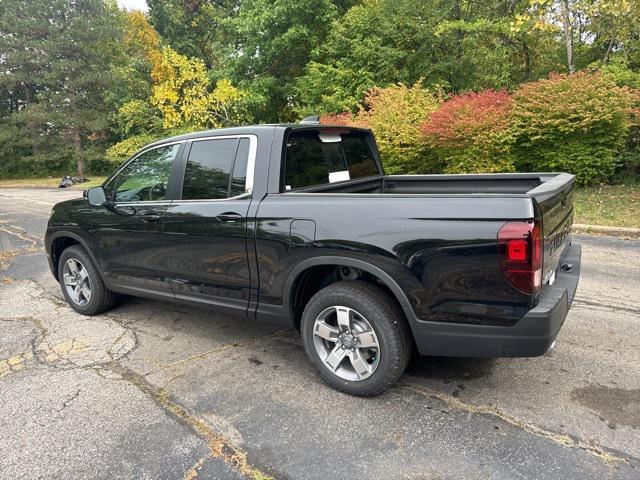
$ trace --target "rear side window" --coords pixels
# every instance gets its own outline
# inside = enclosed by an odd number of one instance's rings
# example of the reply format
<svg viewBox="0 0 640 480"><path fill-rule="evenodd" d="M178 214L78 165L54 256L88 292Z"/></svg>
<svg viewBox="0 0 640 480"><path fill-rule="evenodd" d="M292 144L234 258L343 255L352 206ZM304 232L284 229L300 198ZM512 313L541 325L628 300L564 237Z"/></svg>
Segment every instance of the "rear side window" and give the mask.
<svg viewBox="0 0 640 480"><path fill-rule="evenodd" d="M239 195L245 192L246 174L249 147L249 140L245 138L233 138L229 139L215 139L192 142L186 167L183 184L182 199L222 199Z"/></svg>
<svg viewBox="0 0 640 480"><path fill-rule="evenodd" d="M287 140L285 159L284 186L285 190L289 190L359 178L378 175L379 173L372 151L365 134L356 132L304 131L291 133Z"/></svg>

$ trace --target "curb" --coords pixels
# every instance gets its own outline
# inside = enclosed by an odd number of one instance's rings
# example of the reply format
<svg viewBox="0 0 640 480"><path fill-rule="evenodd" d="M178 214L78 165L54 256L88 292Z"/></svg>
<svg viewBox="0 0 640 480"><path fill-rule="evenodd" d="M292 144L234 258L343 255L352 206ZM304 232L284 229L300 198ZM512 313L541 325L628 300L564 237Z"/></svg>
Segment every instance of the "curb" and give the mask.
<svg viewBox="0 0 640 480"><path fill-rule="evenodd" d="M579 233L592 234L596 234L629 238L640 238L640 228L617 227L583 224L573 224L572 228L574 232Z"/></svg>

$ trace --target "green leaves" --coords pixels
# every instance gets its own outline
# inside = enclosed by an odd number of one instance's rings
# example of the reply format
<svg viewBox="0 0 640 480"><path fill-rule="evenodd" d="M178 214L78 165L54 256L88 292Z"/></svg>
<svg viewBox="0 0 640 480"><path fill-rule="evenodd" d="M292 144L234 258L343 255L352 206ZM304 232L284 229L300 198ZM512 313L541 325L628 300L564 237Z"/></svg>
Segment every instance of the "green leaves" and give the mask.
<svg viewBox="0 0 640 480"><path fill-rule="evenodd" d="M523 85L515 94L515 107L513 111L514 129L517 139L514 149L521 169L540 171L566 171L576 174L580 184L587 185L610 179L616 167L618 154L622 148L629 129L635 97L629 89L617 86L611 78L598 72L583 71L572 75L553 75L546 79Z"/></svg>
<svg viewBox="0 0 640 480"><path fill-rule="evenodd" d="M629 130L628 100L614 87L640 88L640 32L637 21L640 5L637 1L578 0L564 3L550 0L505 1L407 0L148 0L149 13L120 11L111 0L20 0L0 2L0 176L27 173L71 173L73 163L106 168L99 160L108 146L132 139L168 136L170 129L196 129L256 122L294 121L309 114L344 113L376 130L389 172L437 171L445 165L448 171L506 168L516 159L517 169L565 169L577 172L584 183L607 178L621 157L627 171L637 171L639 127L634 125L625 146L620 146ZM451 139L428 146L418 127L440 102L430 91L453 97L488 90L506 90L515 96L516 108L506 137L480 129L468 134L474 141L452 148ZM566 40L571 40L576 69L600 69L609 81L597 80L598 89L577 79L555 77L529 88L529 83L567 69ZM454 128L471 128L473 121L467 117ZM514 144L509 157L496 145ZM496 154L496 167L487 159Z"/></svg>
<svg viewBox="0 0 640 480"><path fill-rule="evenodd" d="M108 126L108 117L103 94L111 85L110 64L115 60L120 35L117 8L98 0L71 2L63 0L17 0L13 2L3 2L0 11L0 84L0 98L5 100L0 106L0 129L10 125L22 125L20 137L27 138L10 140L6 149L8 155L0 165L0 176L35 171L42 173L61 170L71 174L70 163L75 160L78 174L82 174L85 162L90 159L93 147L106 139L104 132Z"/></svg>

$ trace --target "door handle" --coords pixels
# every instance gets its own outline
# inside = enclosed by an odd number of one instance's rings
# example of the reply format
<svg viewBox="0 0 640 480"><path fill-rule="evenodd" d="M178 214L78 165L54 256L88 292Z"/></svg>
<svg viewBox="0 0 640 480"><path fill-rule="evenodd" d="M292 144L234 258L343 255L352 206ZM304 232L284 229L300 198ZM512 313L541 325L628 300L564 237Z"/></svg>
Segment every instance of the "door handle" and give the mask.
<svg viewBox="0 0 640 480"><path fill-rule="evenodd" d="M219 221L229 223L236 222L240 221L243 217L243 216L237 213L233 212L225 212L216 216L216 217Z"/></svg>
<svg viewBox="0 0 640 480"><path fill-rule="evenodd" d="M156 214L150 214L142 217L142 220L146 222L155 222L159 220L161 218L160 215Z"/></svg>

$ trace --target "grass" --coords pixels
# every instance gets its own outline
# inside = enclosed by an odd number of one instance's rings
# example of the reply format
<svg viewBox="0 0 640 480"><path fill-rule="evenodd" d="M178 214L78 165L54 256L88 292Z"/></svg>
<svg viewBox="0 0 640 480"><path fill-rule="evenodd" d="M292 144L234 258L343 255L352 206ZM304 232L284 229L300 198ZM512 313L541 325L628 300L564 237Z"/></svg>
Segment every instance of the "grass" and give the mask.
<svg viewBox="0 0 640 480"><path fill-rule="evenodd" d="M0 179L0 188L4 187L27 188L57 188L61 179L61 175L57 177L39 178L11 179ZM105 176L97 176L89 175L89 182L75 184L70 188L77 189L85 189L102 184L106 178Z"/></svg>
<svg viewBox="0 0 640 480"><path fill-rule="evenodd" d="M640 184L630 184L628 185L608 185L580 188L576 190L574 222L584 224L625 227L640 228Z"/></svg>

